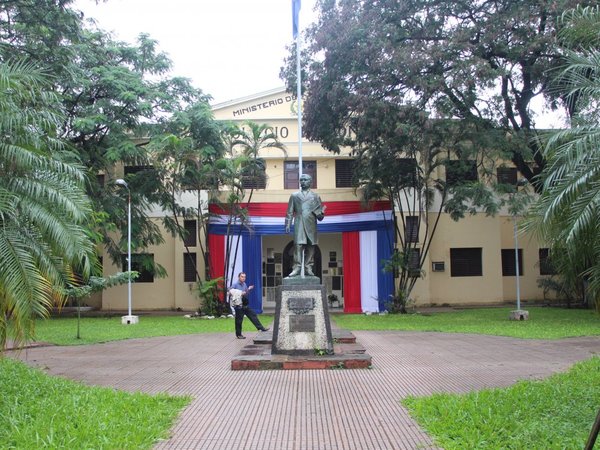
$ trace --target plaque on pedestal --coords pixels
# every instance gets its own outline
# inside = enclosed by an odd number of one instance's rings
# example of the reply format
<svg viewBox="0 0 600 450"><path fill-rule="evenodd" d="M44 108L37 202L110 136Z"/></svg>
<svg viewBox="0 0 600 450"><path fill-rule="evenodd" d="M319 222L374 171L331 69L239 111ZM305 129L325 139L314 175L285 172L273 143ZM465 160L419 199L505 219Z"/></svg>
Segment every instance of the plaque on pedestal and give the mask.
<svg viewBox="0 0 600 450"><path fill-rule="evenodd" d="M319 284L316 276L317 283L307 283L306 278L298 277L291 282L285 283L277 289L276 310L273 332L272 354L281 354L297 355L306 354L313 354L317 351L324 351L329 354L333 353L333 342L324 286ZM299 282L304 279L304 283Z"/></svg>

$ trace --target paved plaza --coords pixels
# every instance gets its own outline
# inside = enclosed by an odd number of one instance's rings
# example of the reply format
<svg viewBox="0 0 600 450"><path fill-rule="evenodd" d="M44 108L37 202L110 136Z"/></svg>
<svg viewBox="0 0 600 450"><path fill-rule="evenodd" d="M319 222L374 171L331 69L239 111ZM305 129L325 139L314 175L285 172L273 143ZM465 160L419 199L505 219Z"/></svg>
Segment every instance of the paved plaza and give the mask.
<svg viewBox="0 0 600 450"><path fill-rule="evenodd" d="M108 386L123 390L192 395L194 400L182 413L169 439L157 445L158 449L280 450L405 449L432 449L432 441L411 418L399 401L407 395L426 395L439 391L460 393L484 388L508 386L521 379L541 378L566 369L576 362L600 353L600 337L590 337L547 341L476 335L423 332L356 331L355 336L373 358L373 369L276 371L230 371L231 359L248 342L238 340L231 334L203 334L130 340L84 346L29 348L18 356L33 366L41 367L49 373L95 385Z"/></svg>

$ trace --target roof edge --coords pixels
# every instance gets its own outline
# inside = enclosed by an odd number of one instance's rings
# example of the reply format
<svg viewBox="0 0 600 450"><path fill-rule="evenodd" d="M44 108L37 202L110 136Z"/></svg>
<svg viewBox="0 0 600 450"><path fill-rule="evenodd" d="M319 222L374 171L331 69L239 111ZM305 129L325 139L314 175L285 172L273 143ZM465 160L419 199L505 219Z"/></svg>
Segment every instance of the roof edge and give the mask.
<svg viewBox="0 0 600 450"><path fill-rule="evenodd" d="M265 96L283 92L287 92L285 86L281 86L267 91L264 91L247 96L239 98L233 99L223 102L217 103L211 106L212 110L216 110L232 106L233 105L242 103L254 100Z"/></svg>

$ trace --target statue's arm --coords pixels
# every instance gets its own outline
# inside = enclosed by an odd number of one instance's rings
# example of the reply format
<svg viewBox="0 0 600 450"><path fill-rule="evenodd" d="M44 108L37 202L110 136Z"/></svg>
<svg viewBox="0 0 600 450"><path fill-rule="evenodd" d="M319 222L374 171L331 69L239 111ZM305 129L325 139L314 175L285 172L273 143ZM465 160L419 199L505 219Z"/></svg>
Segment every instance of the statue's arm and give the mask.
<svg viewBox="0 0 600 450"><path fill-rule="evenodd" d="M316 202L317 200L318 207L315 211L315 215L316 217L319 221L323 220L325 213L326 206L323 205L319 195L317 193L316 195Z"/></svg>

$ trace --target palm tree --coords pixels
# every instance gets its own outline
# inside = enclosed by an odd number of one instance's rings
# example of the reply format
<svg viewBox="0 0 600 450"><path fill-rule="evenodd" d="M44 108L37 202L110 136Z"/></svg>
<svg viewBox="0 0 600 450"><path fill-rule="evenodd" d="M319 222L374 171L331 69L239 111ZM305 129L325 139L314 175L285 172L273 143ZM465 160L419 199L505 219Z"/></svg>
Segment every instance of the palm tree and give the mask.
<svg viewBox="0 0 600 450"><path fill-rule="evenodd" d="M236 128L234 137L231 143L232 150L237 147L241 149L243 177L242 180L243 185L251 189L248 202L250 202L253 190L257 188L263 188L266 181L265 174L266 165L262 156L263 152L272 149L277 149L283 152L284 156L288 156L284 144L279 141L278 137L273 131L272 127L266 124L258 124L251 121L246 121L241 128Z"/></svg>
<svg viewBox="0 0 600 450"><path fill-rule="evenodd" d="M280 150L286 158L287 152L284 144L280 142L278 137L269 124L258 124L248 120L241 127L234 125L225 129L224 138L230 154L230 158L226 166L229 180L229 185L231 192L228 198L229 224L239 221L242 226L246 226L248 217L246 208L239 205L242 200L247 204L251 203L253 195L255 189L264 189L266 185L266 164L262 157L264 152L273 149ZM240 235L235 239L230 239L228 230L226 243L225 270L226 280L233 280L235 274L227 272L230 256L237 253L240 240Z"/></svg>
<svg viewBox="0 0 600 450"><path fill-rule="evenodd" d="M564 46L566 63L557 74L556 81L562 95L568 100L572 118L572 128L553 133L545 150L549 162L543 173L543 192L531 212L528 228L537 230L541 237L551 245L553 250L552 260L567 282L573 283L573 277L577 277L580 284L589 284L586 292L600 310L600 135L598 102L600 98L600 13L599 7L572 9L563 15L559 37Z"/></svg>
<svg viewBox="0 0 600 450"><path fill-rule="evenodd" d="M66 287L73 278L74 270L85 274L89 272L94 253L94 247L85 227L91 210L89 200L85 194L83 170L67 161L73 158L56 138L56 129L60 122L59 108L56 97L44 89L48 86L45 75L30 63L11 63L1 62L0 67L0 351L4 346L9 335L18 345L32 338L35 318L46 316L55 302L64 300Z"/></svg>

